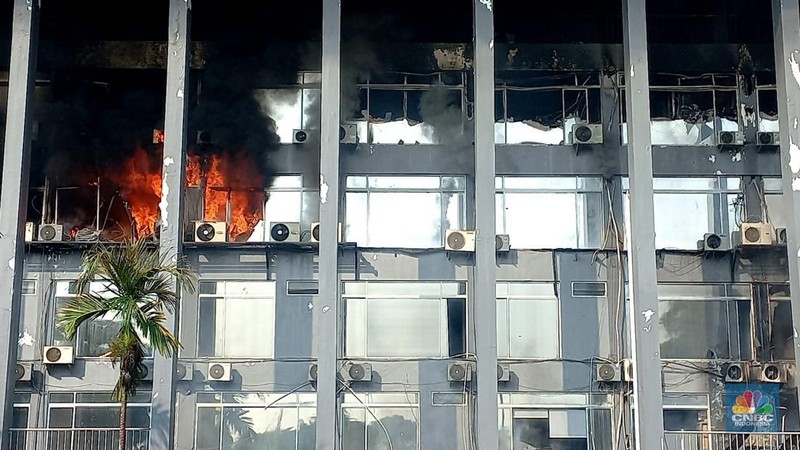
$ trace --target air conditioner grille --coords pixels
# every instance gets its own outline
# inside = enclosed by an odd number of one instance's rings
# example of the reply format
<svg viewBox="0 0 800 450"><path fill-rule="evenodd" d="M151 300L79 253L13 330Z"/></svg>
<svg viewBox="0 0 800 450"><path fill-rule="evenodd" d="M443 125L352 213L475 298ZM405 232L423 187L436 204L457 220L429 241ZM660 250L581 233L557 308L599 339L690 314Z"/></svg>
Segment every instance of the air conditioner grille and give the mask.
<svg viewBox="0 0 800 450"><path fill-rule="evenodd" d="M289 238L290 232L289 227L283 223L278 223L273 226L271 230L271 236L274 241L280 242L284 241Z"/></svg>
<svg viewBox="0 0 800 450"><path fill-rule="evenodd" d="M749 227L745 229L745 239L749 242L757 242L759 241L761 237L761 233L759 229L755 227Z"/></svg>
<svg viewBox="0 0 800 450"><path fill-rule="evenodd" d="M60 349L56 347L52 347L47 350L45 354L45 358L50 362L57 362L61 359L62 355L62 353Z"/></svg>
<svg viewBox="0 0 800 450"><path fill-rule="evenodd" d="M220 364L214 364L209 367L209 374L210 378L215 379L220 379L224 377L225 373L225 367Z"/></svg>
<svg viewBox="0 0 800 450"><path fill-rule="evenodd" d="M598 369L598 375L601 381L613 381L616 377L616 371L614 366L610 364L601 364Z"/></svg>
<svg viewBox="0 0 800 450"><path fill-rule="evenodd" d="M198 225L196 233L197 237L200 241L207 242L211 241L215 235L215 230L212 224L205 223Z"/></svg>
<svg viewBox="0 0 800 450"><path fill-rule="evenodd" d="M361 380L365 377L365 370L363 366L359 364L352 364L348 369L348 373L351 379L356 381Z"/></svg>
<svg viewBox="0 0 800 450"><path fill-rule="evenodd" d="M15 378L17 381L21 380L25 377L26 371L26 369L24 365L17 363L15 367Z"/></svg>
<svg viewBox="0 0 800 450"><path fill-rule="evenodd" d="M466 378L466 373L465 366L461 364L453 364L448 368L450 379L457 381L462 381Z"/></svg>
<svg viewBox="0 0 800 450"><path fill-rule="evenodd" d="M56 236L56 232L55 228L51 225L43 225L40 229L39 235L42 240L48 241L53 240Z"/></svg>
<svg viewBox="0 0 800 450"><path fill-rule="evenodd" d="M459 232L451 232L447 237L447 242L449 247L453 249L458 250L464 248L466 242L465 238L463 234Z"/></svg>

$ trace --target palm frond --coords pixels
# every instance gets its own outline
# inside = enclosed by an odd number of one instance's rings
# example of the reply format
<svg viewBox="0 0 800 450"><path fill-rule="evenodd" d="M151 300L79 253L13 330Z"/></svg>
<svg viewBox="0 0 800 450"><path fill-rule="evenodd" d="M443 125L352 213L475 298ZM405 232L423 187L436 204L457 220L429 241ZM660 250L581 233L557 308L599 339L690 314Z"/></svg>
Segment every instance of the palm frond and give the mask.
<svg viewBox="0 0 800 450"><path fill-rule="evenodd" d="M84 322L99 318L115 310L113 305L107 300L97 295L90 293L80 293L65 305L58 310L56 318L56 326L63 331L67 339L74 339L78 329Z"/></svg>

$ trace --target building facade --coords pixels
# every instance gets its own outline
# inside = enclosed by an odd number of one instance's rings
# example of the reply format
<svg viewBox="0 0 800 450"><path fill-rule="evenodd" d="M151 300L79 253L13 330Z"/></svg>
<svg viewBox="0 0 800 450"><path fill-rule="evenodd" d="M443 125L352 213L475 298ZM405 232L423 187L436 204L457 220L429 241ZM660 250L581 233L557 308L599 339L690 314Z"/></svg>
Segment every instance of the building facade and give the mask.
<svg viewBox="0 0 800 450"><path fill-rule="evenodd" d="M800 104L800 9L796 0L714 2L613 0L535 6L488 0L387 5L354 0L238 7L199 0L115 5L16 0L0 11L4 142L0 204L0 308L2 396L1 449L103 449L115 447L120 407L109 399L118 373L104 353L120 325L114 316L96 319L68 341L54 324L56 310L74 295L84 250L130 238L147 239L164 255L183 257L200 276L197 292L182 288L180 308L167 322L184 346L175 357L148 356L148 375L128 409L130 449L521 449L796 448L800 443L795 347L800 308L800 208L798 152Z"/></svg>

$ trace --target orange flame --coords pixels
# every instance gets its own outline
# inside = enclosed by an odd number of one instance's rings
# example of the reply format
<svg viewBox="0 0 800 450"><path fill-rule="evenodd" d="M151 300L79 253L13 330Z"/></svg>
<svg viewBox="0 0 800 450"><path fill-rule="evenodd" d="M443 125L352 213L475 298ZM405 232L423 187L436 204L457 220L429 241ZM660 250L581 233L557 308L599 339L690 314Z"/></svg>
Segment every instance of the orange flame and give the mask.
<svg viewBox="0 0 800 450"><path fill-rule="evenodd" d="M137 236L142 237L150 236L155 233L159 216L158 207L162 192L162 181L160 167L144 149L138 148L131 157L124 164L122 169L108 175L120 186L122 197L127 203L135 224Z"/></svg>

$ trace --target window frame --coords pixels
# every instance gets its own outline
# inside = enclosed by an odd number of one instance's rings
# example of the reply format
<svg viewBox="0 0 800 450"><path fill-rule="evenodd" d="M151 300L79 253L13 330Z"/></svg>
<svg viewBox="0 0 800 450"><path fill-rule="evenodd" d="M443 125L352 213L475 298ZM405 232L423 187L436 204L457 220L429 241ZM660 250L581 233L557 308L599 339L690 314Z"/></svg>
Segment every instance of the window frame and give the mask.
<svg viewBox="0 0 800 450"><path fill-rule="evenodd" d="M47 405L47 416L46 416L48 427L59 430L76 430L90 428L94 429L115 430L119 428L119 423L107 428L95 426L89 427L75 427L76 416L75 412L77 408L120 408L120 403L110 400L110 392L86 391L88 392L79 391L50 391L46 397ZM51 412L53 409L72 410L72 415L71 426L68 428L54 427L51 424ZM130 408L146 409L152 424L152 400L144 402L139 400L143 395L147 395L150 399L151 392L140 391L135 397L129 399L128 405L129 411L128 417L130 417ZM96 394L106 396L109 401L101 402L81 402L77 401L77 394ZM54 402L51 398L53 394L60 395L68 394L73 396L72 402ZM146 427L141 428L135 427L129 427L128 430L149 430L150 424Z"/></svg>
<svg viewBox="0 0 800 450"><path fill-rule="evenodd" d="M505 328L509 335L505 337L507 341L508 355L500 355L500 344L498 341L498 361L542 361L558 359L562 357L562 320L561 315L562 311L561 298L561 284L557 281L542 282L530 281L498 280L496 284L496 291L498 290L501 284L507 285L506 292L508 292L511 285L539 285L551 287L554 291L553 295L553 299L547 298L542 298L530 295L509 295L501 296L496 292L496 300L498 304L503 300L507 301L506 314L508 322ZM538 301L554 301L556 308L556 318L557 322L555 327L556 333L555 339L556 349L555 355L549 356L513 356L511 350L511 329L510 322L512 315L509 310L511 300ZM499 324L497 328L498 334L497 339L500 340L500 334L501 329Z"/></svg>
<svg viewBox="0 0 800 450"><path fill-rule="evenodd" d="M369 450L369 442L368 433L370 422L381 421L374 416L381 417L376 412L382 409L397 410L408 409L415 421L415 449L420 450L421 440L421 417L420 392L405 390L401 392L359 392L351 390L345 393L338 410L340 424L344 422L346 410L359 410L364 411L364 450ZM386 398L397 396L396 401L387 401ZM344 445L344 432L341 440Z"/></svg>

